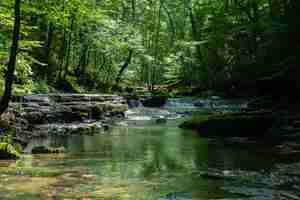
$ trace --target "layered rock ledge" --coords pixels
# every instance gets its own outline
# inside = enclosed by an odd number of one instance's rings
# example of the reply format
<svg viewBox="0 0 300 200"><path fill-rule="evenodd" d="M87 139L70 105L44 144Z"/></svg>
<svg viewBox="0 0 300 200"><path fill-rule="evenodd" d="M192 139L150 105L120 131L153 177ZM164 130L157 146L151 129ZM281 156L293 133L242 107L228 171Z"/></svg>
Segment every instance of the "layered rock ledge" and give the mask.
<svg viewBox="0 0 300 200"><path fill-rule="evenodd" d="M100 94L40 94L38 95L32 95L16 98L9 106L8 112L3 115L0 125L1 128L6 128L10 126L15 128L18 140L25 141L33 137L44 136L48 134L61 134L92 133L107 129L109 123L112 119L124 117L124 113L128 108L125 98L116 95Z"/></svg>

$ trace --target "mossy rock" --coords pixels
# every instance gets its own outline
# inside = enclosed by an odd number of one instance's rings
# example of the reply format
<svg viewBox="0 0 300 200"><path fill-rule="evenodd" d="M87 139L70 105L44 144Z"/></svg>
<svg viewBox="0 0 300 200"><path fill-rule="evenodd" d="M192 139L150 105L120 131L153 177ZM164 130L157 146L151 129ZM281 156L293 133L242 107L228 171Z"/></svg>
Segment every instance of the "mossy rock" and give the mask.
<svg viewBox="0 0 300 200"><path fill-rule="evenodd" d="M270 113L261 113L256 112L252 113L242 113L220 114L210 115L204 116L200 116L194 117L187 121L186 121L180 125L180 128L197 130L201 136L208 137L264 137L268 132L268 131L272 126L274 122L274 119Z"/></svg>

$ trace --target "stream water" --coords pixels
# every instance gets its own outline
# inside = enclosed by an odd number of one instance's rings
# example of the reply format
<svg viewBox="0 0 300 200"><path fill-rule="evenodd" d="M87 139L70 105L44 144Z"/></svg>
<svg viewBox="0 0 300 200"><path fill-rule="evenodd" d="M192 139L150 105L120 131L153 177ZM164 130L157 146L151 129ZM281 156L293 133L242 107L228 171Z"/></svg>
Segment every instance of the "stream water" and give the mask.
<svg viewBox="0 0 300 200"><path fill-rule="evenodd" d="M83 135L64 137L53 136L46 139L47 141L35 141L47 143L54 147L64 146L68 152L59 154L52 154L34 155L16 163L12 161L0 161L0 200L76 200L102 199L107 200L210 200L216 199L229 200L237 200L246 199L253 200L290 199L297 198L294 193L298 191L296 187L286 187L290 183L295 186L294 181L298 181L288 177L289 181L283 181L282 177L287 178L281 172L282 166L296 162L288 157L279 157L272 152L267 144L260 143L252 144L241 144L217 140L200 138L192 131L182 130L177 127L181 120L170 108L156 110L152 109L137 108L129 111L129 119L121 122L106 133L96 134L91 136ZM148 118L151 112L151 117L169 116L170 120L163 124L158 124ZM189 106L185 106L185 111L177 109L176 113L184 113Z"/></svg>

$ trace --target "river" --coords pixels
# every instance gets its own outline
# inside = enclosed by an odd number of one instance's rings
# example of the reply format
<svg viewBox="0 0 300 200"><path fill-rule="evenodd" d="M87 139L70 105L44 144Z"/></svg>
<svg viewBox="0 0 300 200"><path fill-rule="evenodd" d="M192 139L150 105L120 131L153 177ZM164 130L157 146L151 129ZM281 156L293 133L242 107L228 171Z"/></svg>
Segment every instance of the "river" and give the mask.
<svg viewBox="0 0 300 200"><path fill-rule="evenodd" d="M34 155L17 162L11 161L0 161L0 200L73 200L77 199L84 200L96 199L107 200L214 200L218 199L227 200L254 200L289 199L296 198L295 193L298 189L284 188L288 181L281 181L283 176L280 171L282 167L297 162L285 157L281 157L274 154L268 144L258 142L254 144L242 144L232 141L200 138L195 132L176 128L183 119L174 117L168 108L161 110L151 110L151 112L160 115L164 113L172 118L165 123L158 124L153 120L146 120L145 115L150 110L137 113L138 108L129 112L130 117L114 126L106 133L91 135L80 135L65 137L52 136L47 139L50 145L56 147L65 146L67 153Z"/></svg>

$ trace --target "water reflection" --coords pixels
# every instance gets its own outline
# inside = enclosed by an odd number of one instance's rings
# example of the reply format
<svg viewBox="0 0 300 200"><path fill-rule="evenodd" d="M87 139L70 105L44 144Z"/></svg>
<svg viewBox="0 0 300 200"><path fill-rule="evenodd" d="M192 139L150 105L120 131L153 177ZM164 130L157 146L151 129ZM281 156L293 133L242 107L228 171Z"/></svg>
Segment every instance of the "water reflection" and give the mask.
<svg viewBox="0 0 300 200"><path fill-rule="evenodd" d="M54 168L64 171L67 175L59 177L65 182L70 174L72 184L61 184L60 187L66 187L57 195L58 199L70 198L89 199L116 199L141 200L146 199L150 200L167 199L203 200L210 199L228 199L236 197L242 198L243 196L235 195L234 188L223 190L234 184L231 179L221 178L209 178L201 176L201 173L210 171L211 169L228 172L241 170L258 172L272 168L275 162L267 154L258 153L260 149L256 144L255 148L249 146L229 145L217 140L202 139L193 133L179 129L172 125L148 125L140 126L136 125L115 127L109 133L90 136L85 135L65 137L50 137L48 143L54 146L64 146L69 151L64 157L59 159L52 157L36 155L33 159L33 166ZM7 197L7 199L17 199L17 197ZM24 195L33 195L23 191ZM36 199L47 199L41 196ZM2 190L0 184L0 195ZM56 190L57 185L53 184Z"/></svg>

